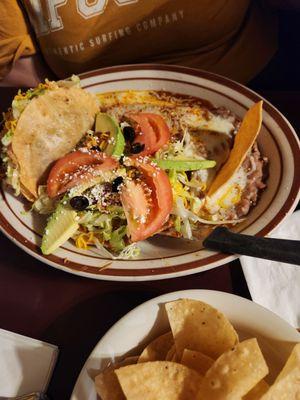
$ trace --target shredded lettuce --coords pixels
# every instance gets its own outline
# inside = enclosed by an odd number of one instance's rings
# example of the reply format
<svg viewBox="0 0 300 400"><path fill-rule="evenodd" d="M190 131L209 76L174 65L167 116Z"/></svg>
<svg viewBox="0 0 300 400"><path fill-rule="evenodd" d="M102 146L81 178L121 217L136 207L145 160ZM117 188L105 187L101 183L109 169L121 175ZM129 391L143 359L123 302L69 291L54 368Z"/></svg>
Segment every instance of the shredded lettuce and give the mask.
<svg viewBox="0 0 300 400"><path fill-rule="evenodd" d="M113 259L113 260L124 259L124 260L137 258L140 254L141 250L137 245L136 243L129 244L128 246L124 247L122 251L117 255L116 255L109 251L102 245L98 239L95 239L95 245L97 248L97 254L106 257Z"/></svg>
<svg viewBox="0 0 300 400"><path fill-rule="evenodd" d="M183 237L190 240L194 238L193 237L191 225L188 219L184 219L183 222L182 227L182 231Z"/></svg>
<svg viewBox="0 0 300 400"><path fill-rule="evenodd" d="M174 142L169 142L168 146L164 146L164 147L155 153L155 158L160 159L171 159L175 160L186 159L195 159L202 160L205 158L199 154L199 151L193 140L192 141L191 136L187 129L185 129L184 134L182 139Z"/></svg>
<svg viewBox="0 0 300 400"><path fill-rule="evenodd" d="M40 84L37 88L31 89L29 89L26 93L26 98L29 100L40 95L44 94L47 89L43 84L41 86Z"/></svg>
<svg viewBox="0 0 300 400"><path fill-rule="evenodd" d="M2 145L6 147L10 145L12 140L13 132L11 129L9 130L8 130L2 138L1 141Z"/></svg>
<svg viewBox="0 0 300 400"><path fill-rule="evenodd" d="M186 173L182 172L178 173L176 177L178 180L180 182L188 187L192 188L197 192L204 191L206 188L206 180L201 177L198 173L201 170L192 172L192 178L189 180L187 177Z"/></svg>
<svg viewBox="0 0 300 400"><path fill-rule="evenodd" d="M241 222L243 220L227 220L222 218L214 219L212 215L207 219L202 217L206 217L205 212L203 215L203 207L205 203L205 200L199 197L199 194L206 189L206 185L201 183L200 177L193 175L192 179L189 180L187 176L184 172L178 172L174 170L169 170L169 178L173 194L173 208L171 213L174 223L174 229L182 234L184 238L193 239L193 230L196 229L198 223L211 225L234 224Z"/></svg>
<svg viewBox="0 0 300 400"><path fill-rule="evenodd" d="M107 243L111 249L115 252L119 252L123 250L126 246L125 239L127 233L127 229L126 218L122 207L118 206L109 206L106 213L96 210L83 211L79 215L78 224L85 228L90 232L93 232L97 238L101 243ZM78 233L80 234L80 230Z"/></svg>
<svg viewBox="0 0 300 400"><path fill-rule="evenodd" d="M80 87L80 78L77 76L73 74L70 78L64 80L60 80L54 83L60 87L64 87L69 88L74 86L76 87ZM45 83L52 84L52 82L49 82L47 79Z"/></svg>
<svg viewBox="0 0 300 400"><path fill-rule="evenodd" d="M19 172L18 170L9 158L5 153L1 153L1 158L4 165L6 169L6 181L14 190L16 196L20 195L21 191L21 188L19 178Z"/></svg>
<svg viewBox="0 0 300 400"><path fill-rule="evenodd" d="M19 172L10 158L7 151L8 151L8 147L11 143L13 135L13 129L8 129L1 139L2 148L1 155L1 159L5 167L6 171L6 180L8 184L12 186L17 196L20 194Z"/></svg>
<svg viewBox="0 0 300 400"><path fill-rule="evenodd" d="M200 221L199 220L199 219L198 215L197 215L188 209L184 206L183 199L180 197L178 197L175 202L172 213L173 213L181 218L183 221L189 219L194 222Z"/></svg>
<svg viewBox="0 0 300 400"><path fill-rule="evenodd" d="M33 98L45 93L47 89L46 85L44 84L40 84L39 86L33 89L30 89L23 93L20 90L18 93L15 97L12 103L12 107L13 115L14 119L18 119L27 106Z"/></svg>
<svg viewBox="0 0 300 400"><path fill-rule="evenodd" d="M203 206L203 201L197 197L193 197L191 201L190 200L191 210L194 214L199 215L200 212Z"/></svg>
<svg viewBox="0 0 300 400"><path fill-rule="evenodd" d="M136 243L132 243L124 248L121 252L117 258L118 259L130 259L137 258L139 255L141 251L141 250L137 245Z"/></svg>
<svg viewBox="0 0 300 400"><path fill-rule="evenodd" d="M32 208L32 209L36 211L40 214L50 214L55 211L55 209L57 205L57 201L54 201L56 200L50 198L47 194L47 187L44 185L40 185L38 188L38 196L37 200L33 203Z"/></svg>
<svg viewBox="0 0 300 400"><path fill-rule="evenodd" d="M75 85L79 85L80 87L80 80L79 76L78 76L74 74L71 76L71 80Z"/></svg>
<svg viewBox="0 0 300 400"><path fill-rule="evenodd" d="M175 204L173 208L172 214L173 214L180 217L183 223L187 220L188 220L193 223L199 223L211 225L233 224L239 223L243 221L243 219L231 220L211 220L202 218L185 207L182 198L178 197Z"/></svg>
<svg viewBox="0 0 300 400"><path fill-rule="evenodd" d="M10 184L11 185L15 192L15 193L17 197L20 193L20 192L19 171L14 167L10 160L6 160L6 179L9 185Z"/></svg>
<svg viewBox="0 0 300 400"><path fill-rule="evenodd" d="M29 103L31 101L27 98L23 98L25 99L14 99L12 103L12 108L14 120L19 118L21 114Z"/></svg>
<svg viewBox="0 0 300 400"><path fill-rule="evenodd" d="M116 257L110 252L107 249L97 238L94 238L94 243L97 249L97 252L95 252L96 254L101 256L103 257L107 257L113 259Z"/></svg>
<svg viewBox="0 0 300 400"><path fill-rule="evenodd" d="M174 227L176 231L180 233L181 231L181 220L180 216L176 216L174 222Z"/></svg>
<svg viewBox="0 0 300 400"><path fill-rule="evenodd" d="M121 251L125 248L124 236L126 236L127 229L128 228L124 225L114 230L113 229L110 240L110 244L112 248L112 250L116 252Z"/></svg>

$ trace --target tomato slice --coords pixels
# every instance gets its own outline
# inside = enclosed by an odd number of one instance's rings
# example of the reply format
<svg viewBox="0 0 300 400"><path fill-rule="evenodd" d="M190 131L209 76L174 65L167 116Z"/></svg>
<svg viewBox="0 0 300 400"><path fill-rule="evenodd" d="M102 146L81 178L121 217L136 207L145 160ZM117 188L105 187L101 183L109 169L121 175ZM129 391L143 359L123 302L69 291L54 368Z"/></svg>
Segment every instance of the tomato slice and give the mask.
<svg viewBox="0 0 300 400"><path fill-rule="evenodd" d="M97 151L91 151L85 152L79 151L75 151L70 153L57 161L52 168L48 177L47 184L47 193L50 198L52 198L64 193L71 188L88 181L94 177L101 174L101 172L108 171L117 168L119 164L115 159Z"/></svg>
<svg viewBox="0 0 300 400"><path fill-rule="evenodd" d="M133 159L132 163L142 174L141 180L127 180L121 190L121 199L127 220L128 226L128 231L132 242L137 242L145 239L159 232L168 219L173 205L172 191L168 176L163 170L149 162L141 162Z"/></svg>
<svg viewBox="0 0 300 400"><path fill-rule="evenodd" d="M160 115L152 113L131 113L127 115L129 119L131 119L137 123L136 130L136 135L135 139L133 143L137 143L144 144L144 150L135 156L144 156L153 154L157 151L165 144L170 140L170 131L165 121Z"/></svg>

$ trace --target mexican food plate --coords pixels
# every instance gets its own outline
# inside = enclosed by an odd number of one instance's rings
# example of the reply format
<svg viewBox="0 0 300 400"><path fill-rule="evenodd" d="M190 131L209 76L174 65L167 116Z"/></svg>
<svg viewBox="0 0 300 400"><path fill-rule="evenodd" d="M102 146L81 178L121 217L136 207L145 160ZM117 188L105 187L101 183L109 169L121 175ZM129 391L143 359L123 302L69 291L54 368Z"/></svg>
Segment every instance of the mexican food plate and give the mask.
<svg viewBox="0 0 300 400"><path fill-rule="evenodd" d="M176 66L140 65L114 67L90 72L64 81L42 83L37 88L18 93L12 101L12 107L6 112L1 133L2 177L0 223L1 230L18 245L39 260L64 271L96 279L128 281L163 279L204 271L230 261L236 257L202 249L202 240L217 226L222 225L246 234L266 236L294 209L299 198L299 143L293 128L280 112L254 92L239 84L211 73Z"/></svg>

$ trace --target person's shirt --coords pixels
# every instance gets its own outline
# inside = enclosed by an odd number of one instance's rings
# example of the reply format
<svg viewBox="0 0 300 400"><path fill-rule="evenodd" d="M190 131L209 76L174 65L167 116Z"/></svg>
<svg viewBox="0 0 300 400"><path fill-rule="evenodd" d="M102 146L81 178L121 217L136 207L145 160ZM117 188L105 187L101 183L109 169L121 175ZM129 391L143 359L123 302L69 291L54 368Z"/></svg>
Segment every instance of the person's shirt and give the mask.
<svg viewBox="0 0 300 400"><path fill-rule="evenodd" d="M277 16L262 5L260 1L242 0L96 0L23 0L22 11L16 0L2 0L0 11L0 80L8 73L13 64L19 57L32 55L40 51L48 65L59 78L106 66L122 64L147 62L178 64L212 71L242 82L247 82L264 67L275 53L277 46Z"/></svg>

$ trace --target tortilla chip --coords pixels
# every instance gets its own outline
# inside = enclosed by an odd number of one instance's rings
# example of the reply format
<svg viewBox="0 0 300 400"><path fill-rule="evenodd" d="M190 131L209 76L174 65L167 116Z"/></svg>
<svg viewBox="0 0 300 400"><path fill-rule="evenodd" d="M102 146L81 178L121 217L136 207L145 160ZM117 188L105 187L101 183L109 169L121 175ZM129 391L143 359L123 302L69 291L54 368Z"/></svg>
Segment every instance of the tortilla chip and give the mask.
<svg viewBox="0 0 300 400"><path fill-rule="evenodd" d="M95 387L98 394L102 400L126 400L116 375L115 370L124 366L135 364L137 361L138 357L134 356L132 357L128 357L124 360L114 365L112 365L107 368L95 377Z"/></svg>
<svg viewBox="0 0 300 400"><path fill-rule="evenodd" d="M32 99L19 118L12 140L12 150L19 166L20 172L20 183L25 189L25 193L29 192L35 199L37 196L37 190L38 184L46 182L46 178L45 174L52 163L73 150L86 131L92 127L95 115L98 110L98 104L95 96L77 87L59 88L51 90L47 90L44 94Z"/></svg>
<svg viewBox="0 0 300 400"><path fill-rule="evenodd" d="M118 368L129 365L136 364L138 362L138 358L140 357L137 356L129 356L127 357L123 360L117 363Z"/></svg>
<svg viewBox="0 0 300 400"><path fill-rule="evenodd" d="M201 378L196 371L179 364L165 361L155 361L124 367L115 371L123 391L127 400L188 400L195 399L199 389Z"/></svg>
<svg viewBox="0 0 300 400"><path fill-rule="evenodd" d="M222 313L206 303L200 301L188 299L174 301L166 304L166 309L175 343L177 355L181 359L184 349L199 351L212 358L215 359L223 353L234 346L238 341L238 335L229 321Z"/></svg>
<svg viewBox="0 0 300 400"><path fill-rule="evenodd" d="M95 386L97 394L100 396L101 400L126 400L126 399L120 385L114 370L105 370L95 377Z"/></svg>
<svg viewBox="0 0 300 400"><path fill-rule="evenodd" d="M174 343L171 348L169 350L167 354L166 353L165 361L172 361L173 358L176 353L176 348Z"/></svg>
<svg viewBox="0 0 300 400"><path fill-rule="evenodd" d="M200 352L187 349L185 349L182 356L181 363L186 366L195 370L202 375L206 375L205 374L209 368L213 365L214 361L213 359Z"/></svg>
<svg viewBox="0 0 300 400"><path fill-rule="evenodd" d="M25 185L20 184L20 191L21 193L25 198L31 202L34 202L36 198L32 195L32 193L27 190L24 186Z"/></svg>
<svg viewBox="0 0 300 400"><path fill-rule="evenodd" d="M175 351L171 359L172 362L179 362L178 356L176 352L176 348L175 347Z"/></svg>
<svg viewBox="0 0 300 400"><path fill-rule="evenodd" d="M167 332L153 340L152 342L147 345L139 357L138 362L138 363L152 361L162 361L166 359L166 356L171 347L175 344L174 343L173 337L171 332Z"/></svg>
<svg viewBox="0 0 300 400"><path fill-rule="evenodd" d="M263 102L259 101L250 108L245 115L239 130L235 137L233 149L231 151L228 159L222 167L213 181L210 187L207 195L210 197L216 193L222 186L228 182L235 172L239 169L256 139L260 130L262 121L262 106Z"/></svg>
<svg viewBox="0 0 300 400"><path fill-rule="evenodd" d="M272 400L276 399L285 400L300 400L300 342L294 348L284 367L276 379L275 382L261 399L262 400Z"/></svg>
<svg viewBox="0 0 300 400"><path fill-rule="evenodd" d="M291 353L284 367L278 376L275 381L275 383L278 382L283 379L290 374L290 372L298 368L300 372L300 343L299 343L297 344L296 344Z"/></svg>
<svg viewBox="0 0 300 400"><path fill-rule="evenodd" d="M252 388L268 374L268 368L260 349L256 339L249 339L238 344L230 350L220 356L218 359L207 372L203 380L199 394L199 398L219 400L234 400L239 399L249 392Z"/></svg>
<svg viewBox="0 0 300 400"><path fill-rule="evenodd" d="M262 396L266 393L270 386L269 385L265 380L261 380L257 385L246 394L243 398L243 400L260 400Z"/></svg>

